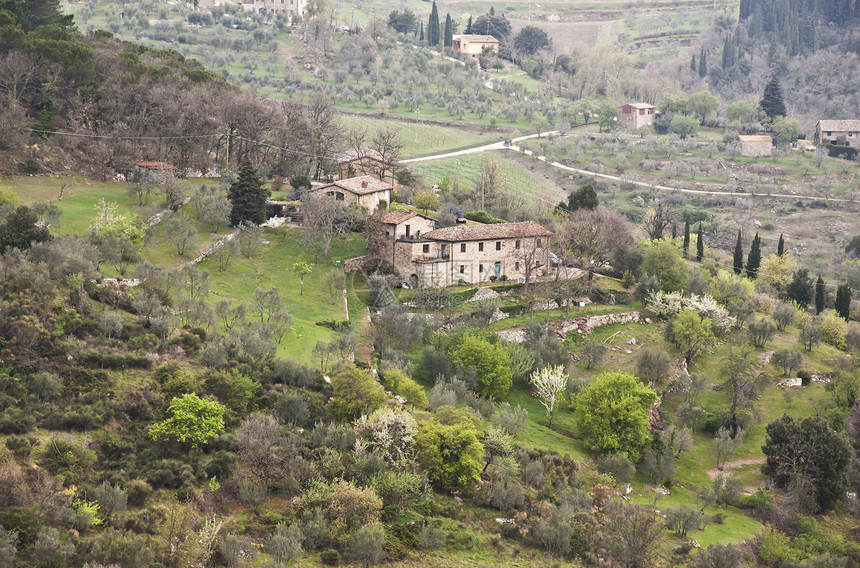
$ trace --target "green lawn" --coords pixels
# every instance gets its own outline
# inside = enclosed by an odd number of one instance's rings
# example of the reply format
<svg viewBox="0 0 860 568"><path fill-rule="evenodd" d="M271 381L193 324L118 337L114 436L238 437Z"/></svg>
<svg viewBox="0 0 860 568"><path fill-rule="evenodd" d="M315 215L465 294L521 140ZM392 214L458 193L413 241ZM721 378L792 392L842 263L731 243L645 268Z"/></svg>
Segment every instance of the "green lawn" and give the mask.
<svg viewBox="0 0 860 568"><path fill-rule="evenodd" d="M310 260L298 238L302 228L287 229L286 240L267 229L264 238L270 244L258 245L251 258L236 257L231 260L226 271L220 273L217 259L206 259L197 266L210 273L211 299L213 303L225 297L235 301L250 301L257 286L267 290L277 286L294 321L291 329L284 337L278 351L278 356L297 359L304 363L314 363L312 350L318 340L329 341L335 332L314 323L324 320L344 320L345 316L341 297L332 305L328 291L323 284L323 276L333 268L342 266L338 261L363 254L366 242L356 234L333 241L329 257L320 261L305 278L304 294L300 295L300 279L290 271L290 265L299 260ZM364 284L360 278L354 280L351 275L347 275L347 282L350 320L354 322L364 315L366 308L354 292L363 290Z"/></svg>

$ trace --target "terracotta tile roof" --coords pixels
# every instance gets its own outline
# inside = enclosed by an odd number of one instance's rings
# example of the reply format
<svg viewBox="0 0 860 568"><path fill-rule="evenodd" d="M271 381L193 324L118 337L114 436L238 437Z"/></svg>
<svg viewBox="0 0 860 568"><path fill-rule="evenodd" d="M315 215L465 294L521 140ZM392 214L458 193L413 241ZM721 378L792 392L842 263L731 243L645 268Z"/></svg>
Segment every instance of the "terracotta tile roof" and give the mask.
<svg viewBox="0 0 860 568"><path fill-rule="evenodd" d="M643 109L656 108L655 105L650 104L646 103L628 103L625 105L621 105L624 106L629 106L633 108L639 109Z"/></svg>
<svg viewBox="0 0 860 568"><path fill-rule="evenodd" d="M375 150L370 148L361 148L360 150L352 149L343 152L335 156L339 164L340 163L350 162L360 158L369 158L383 162L383 158L382 154Z"/></svg>
<svg viewBox="0 0 860 568"><path fill-rule="evenodd" d="M172 170L176 168L169 164L162 162L139 162L135 165L141 168L159 170Z"/></svg>
<svg viewBox="0 0 860 568"><path fill-rule="evenodd" d="M767 142L772 143L772 137L768 135L738 135L739 141L744 142Z"/></svg>
<svg viewBox="0 0 860 568"><path fill-rule="evenodd" d="M407 211L400 210L396 211L392 211L381 218L381 222L387 224L392 224L396 225L417 216L434 221L436 220L431 217L417 213L413 211Z"/></svg>
<svg viewBox="0 0 860 568"><path fill-rule="evenodd" d="M517 222L515 223L505 223L482 225L457 225L434 230L423 234L422 237L430 240L451 241L455 242L460 241L489 240L495 239L535 237L543 236L548 237L553 235L553 233L535 222Z"/></svg>
<svg viewBox="0 0 860 568"><path fill-rule="evenodd" d="M464 34L454 35L453 34L452 39L458 39L473 43L499 43L499 40L498 40L492 36L486 35Z"/></svg>
<svg viewBox="0 0 860 568"><path fill-rule="evenodd" d="M823 131L845 132L854 131L860 131L860 120L855 119L853 120L820 120L817 126L818 130Z"/></svg>
<svg viewBox="0 0 860 568"><path fill-rule="evenodd" d="M370 175L355 177L341 180L325 185L313 188L311 192L331 190L334 186L357 195L364 195L387 190L393 189L393 186Z"/></svg>

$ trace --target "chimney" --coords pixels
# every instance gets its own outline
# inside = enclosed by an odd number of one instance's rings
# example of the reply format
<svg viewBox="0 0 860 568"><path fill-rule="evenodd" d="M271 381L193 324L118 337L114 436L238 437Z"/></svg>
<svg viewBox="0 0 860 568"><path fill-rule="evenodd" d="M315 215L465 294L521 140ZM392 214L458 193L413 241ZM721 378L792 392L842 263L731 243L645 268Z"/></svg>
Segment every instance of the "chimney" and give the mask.
<svg viewBox="0 0 860 568"><path fill-rule="evenodd" d="M459 225L464 225L468 222L467 221L466 219L462 217L458 217L456 221L456 224Z"/></svg>
<svg viewBox="0 0 860 568"><path fill-rule="evenodd" d="M368 183L366 180L361 182L361 187L362 189L366 189L368 187Z"/></svg>

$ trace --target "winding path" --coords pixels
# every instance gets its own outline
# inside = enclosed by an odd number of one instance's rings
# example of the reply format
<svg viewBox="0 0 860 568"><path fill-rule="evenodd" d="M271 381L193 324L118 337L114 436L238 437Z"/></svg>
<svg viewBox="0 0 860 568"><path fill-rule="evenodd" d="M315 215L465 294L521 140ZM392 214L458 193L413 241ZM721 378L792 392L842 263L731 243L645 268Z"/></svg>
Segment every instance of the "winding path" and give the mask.
<svg viewBox="0 0 860 568"><path fill-rule="evenodd" d="M537 155L530 150L514 145L514 143L543 136L559 135L556 130L543 133L523 136L512 139L508 145L504 142L498 142L464 150L411 159L401 160L403 164L432 161L495 150L509 150L518 151L525 155L531 156L551 166L561 170L613 181L623 182L650 189L691 194L751 197L758 197L815 200L825 200L829 202L855 203L851 199L777 193L741 193L729 191L721 191L699 190L673 187L628 179L617 176L593 172L588 170L568 166L557 162L549 161L545 156Z"/></svg>

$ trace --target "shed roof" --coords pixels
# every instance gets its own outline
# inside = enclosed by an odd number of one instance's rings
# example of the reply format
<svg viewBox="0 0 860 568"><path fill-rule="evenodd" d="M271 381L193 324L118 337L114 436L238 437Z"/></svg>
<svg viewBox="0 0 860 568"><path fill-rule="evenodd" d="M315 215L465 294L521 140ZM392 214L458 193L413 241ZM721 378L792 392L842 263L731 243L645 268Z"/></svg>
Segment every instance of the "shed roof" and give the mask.
<svg viewBox="0 0 860 568"><path fill-rule="evenodd" d="M489 35L462 34L458 35L453 35L451 39L457 39L475 43L499 43L499 40Z"/></svg>
<svg viewBox="0 0 860 568"><path fill-rule="evenodd" d="M639 109L643 109L656 108L655 105L650 104L646 103L628 103L625 105L621 105L624 106L629 106L633 108Z"/></svg>
<svg viewBox="0 0 860 568"><path fill-rule="evenodd" d="M819 130L826 131L848 132L855 131L860 131L860 120L856 119L849 120L820 120L817 125Z"/></svg>
<svg viewBox="0 0 860 568"><path fill-rule="evenodd" d="M490 224L484 225L457 225L434 230L422 235L426 239L457 242L458 241L489 240L494 239L550 236L554 234L536 222L525 222Z"/></svg>
<svg viewBox="0 0 860 568"><path fill-rule="evenodd" d="M383 157L381 153L371 148L363 148L359 149L351 149L341 153L336 156L338 163L350 162L357 159L364 158L370 158L379 161L383 161Z"/></svg>
<svg viewBox="0 0 860 568"><path fill-rule="evenodd" d="M739 142L765 142L772 143L772 137L768 135L738 135Z"/></svg>
<svg viewBox="0 0 860 568"><path fill-rule="evenodd" d="M381 218L381 222L385 224L392 224L396 225L417 216L433 221L435 221L434 218L411 211L397 210L399 211L392 211Z"/></svg>
<svg viewBox="0 0 860 568"><path fill-rule="evenodd" d="M337 181L330 184L324 185L311 189L310 192L326 190L336 187L357 195L364 195L393 189L393 186L370 175L366 175Z"/></svg>

